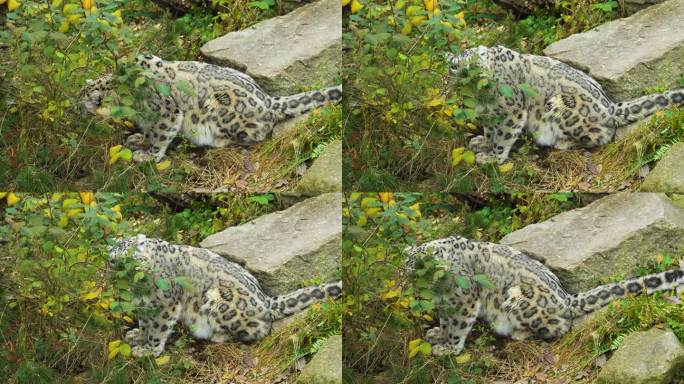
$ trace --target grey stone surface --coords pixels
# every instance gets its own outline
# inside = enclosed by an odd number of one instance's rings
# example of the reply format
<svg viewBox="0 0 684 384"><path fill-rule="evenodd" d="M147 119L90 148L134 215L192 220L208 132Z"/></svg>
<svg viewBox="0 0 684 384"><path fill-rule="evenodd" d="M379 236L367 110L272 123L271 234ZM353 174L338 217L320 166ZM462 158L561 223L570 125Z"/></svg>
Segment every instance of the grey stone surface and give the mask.
<svg viewBox="0 0 684 384"><path fill-rule="evenodd" d="M650 6L661 3L666 0L624 0L624 9L628 14L632 14Z"/></svg>
<svg viewBox="0 0 684 384"><path fill-rule="evenodd" d="M511 246L546 264L559 278L569 292L578 292L597 286L600 278L620 274L626 277L631 276L634 265L652 258L659 252L675 253L684 246L684 212L662 193L616 193L598 200L584 207L559 214L543 222L527 226L504 237L500 243Z"/></svg>
<svg viewBox="0 0 684 384"><path fill-rule="evenodd" d="M629 17L615 20L601 25L587 32L572 35L550 45L544 50L544 54L558 59L586 72L602 84L609 95L618 101L629 99L640 95L644 89L657 86L675 87L684 70L684 0L669 0L660 4L649 7Z"/></svg>
<svg viewBox="0 0 684 384"><path fill-rule="evenodd" d="M655 167L646 177L640 188L641 191L652 192L678 193L680 194L684 193L684 142L672 145L663 158L658 161Z"/></svg>
<svg viewBox="0 0 684 384"><path fill-rule="evenodd" d="M336 335L327 339L312 359L304 368L296 381L297 384L342 384L342 335Z"/></svg>
<svg viewBox="0 0 684 384"><path fill-rule="evenodd" d="M621 345L604 366L598 376L597 383L602 384L667 384L671 382L675 373L684 368L684 349L672 331L654 328L647 331L633 333L625 337Z"/></svg>
<svg viewBox="0 0 684 384"><path fill-rule="evenodd" d="M201 48L201 52L209 61L241 70L253 77L268 92L278 95L292 94L301 91L303 87L318 85L335 85L341 62L341 9L339 0L322 0L300 7L286 15L266 20L246 29L229 33L217 39L208 42Z"/></svg>
<svg viewBox="0 0 684 384"><path fill-rule="evenodd" d="M296 191L311 195L315 195L327 192L338 192L342 191L342 145L341 141L333 141L324 150L319 157L315 159L312 165L306 172L296 187Z"/></svg>
<svg viewBox="0 0 684 384"><path fill-rule="evenodd" d="M293 118L282 121L275 125L273 129L272 136L274 138L278 138L284 136L295 129L299 124L302 124L307 121L309 117L311 112L310 112L303 115L297 116Z"/></svg>
<svg viewBox="0 0 684 384"><path fill-rule="evenodd" d="M319 277L326 281L333 281L339 266L341 255L341 193L329 193L305 200L285 210L261 216L250 222L232 227L208 237L201 242L200 246L210 250L244 266L258 279L262 287L268 294L277 295L298 288L300 282Z"/></svg>

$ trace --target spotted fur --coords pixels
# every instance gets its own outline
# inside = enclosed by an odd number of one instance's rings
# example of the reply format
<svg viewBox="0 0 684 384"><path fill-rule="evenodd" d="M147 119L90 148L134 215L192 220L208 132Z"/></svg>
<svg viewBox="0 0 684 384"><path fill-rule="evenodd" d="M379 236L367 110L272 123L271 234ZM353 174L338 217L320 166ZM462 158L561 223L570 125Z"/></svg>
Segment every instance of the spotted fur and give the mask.
<svg viewBox="0 0 684 384"><path fill-rule="evenodd" d="M274 125L281 121L307 112L328 102L337 103L342 99L342 86L333 87L287 96L270 96L248 75L233 69L200 62L186 61L166 61L154 56L145 55L137 57L136 62L143 70L143 76L148 79L147 95L142 104L144 114L140 114L135 120L145 136L137 134L128 138L127 144L137 148L134 154L134 160L139 162L149 160L161 161L170 143L179 134L188 138L193 144L214 147L224 147L232 144L249 145L263 141L272 131ZM79 104L91 113L109 116L109 111L101 107L103 98L114 95L111 75L106 75L89 82L80 91Z"/></svg>
<svg viewBox="0 0 684 384"><path fill-rule="evenodd" d="M430 256L442 263L447 271L451 271L468 279L470 283L467 289L454 285L453 289L437 299L440 325L427 331L425 339L431 343L435 354L457 354L461 352L472 326L478 318L490 323L494 333L520 340L536 337L543 339L556 339L572 328L573 321L606 305L617 298L672 289L684 284L684 269L675 269L660 273L600 286L585 292L574 294L566 292L558 279L546 266L511 247L492 243L471 241L459 235L429 242L417 247L406 249L406 268L410 273L415 267L416 261L423 257ZM476 275L484 275L492 285L480 285L472 278Z"/></svg>
<svg viewBox="0 0 684 384"><path fill-rule="evenodd" d="M586 74L552 58L519 53L501 46L489 47L482 46L464 51L461 55L446 54L452 71L456 73L461 67L474 61L498 80L498 86L506 84L512 91L512 97L498 96L495 102L490 105L479 107L501 118L499 123L485 124L483 135L474 137L468 145L475 152L478 163L495 162L501 163L506 160L513 145L523 132L527 132L538 145L564 149L576 147L590 148L603 145L613 140L617 128L644 118L658 110L674 105L684 105L684 88L641 97L630 101L616 103L607 96L600 84ZM519 89L519 84L527 84L537 95L526 94Z"/></svg>
<svg viewBox="0 0 684 384"><path fill-rule="evenodd" d="M157 356L163 352L166 341L176 323L185 324L195 338L221 342L230 341L249 342L261 339L270 333L273 321L287 317L325 299L338 297L343 292L341 282L303 288L284 295L272 297L263 292L257 280L243 268L208 250L184 245L174 245L162 240L148 238L144 235L120 240L110 249L110 260L131 256L137 260L143 269L152 275L150 282L151 294L137 298L134 303L137 307L148 309L139 316L139 328L127 332L125 339L132 347L132 355L139 356L151 354ZM164 291L156 287L154 282L161 277L170 284L170 289ZM176 277L182 277L186 283L181 283Z"/></svg>

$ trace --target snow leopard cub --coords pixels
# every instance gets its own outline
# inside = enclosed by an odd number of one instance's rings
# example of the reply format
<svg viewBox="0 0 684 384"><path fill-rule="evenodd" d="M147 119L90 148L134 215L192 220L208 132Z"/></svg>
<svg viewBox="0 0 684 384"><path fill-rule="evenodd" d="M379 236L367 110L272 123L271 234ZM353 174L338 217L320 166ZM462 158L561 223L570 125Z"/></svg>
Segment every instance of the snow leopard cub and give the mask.
<svg viewBox="0 0 684 384"><path fill-rule="evenodd" d="M287 96L270 96L249 76L235 69L194 61L167 61L151 55L141 55L136 58L136 64L143 70L142 76L147 79L146 96L141 102L144 113L137 115L135 123L144 133L129 136L127 144L135 149L133 159L137 162L152 160L159 162L163 158L170 143L179 134L188 138L190 142L198 146L225 147L232 144L245 145L255 144L266 139L276 123L305 113L328 102L337 103L342 99L342 87L338 86ZM95 80L88 80L79 95L79 105L90 113L108 117L111 112L102 107L102 100L108 96L115 96L112 86L112 75L105 75Z"/></svg>
<svg viewBox="0 0 684 384"><path fill-rule="evenodd" d="M439 326L428 330L424 338L433 345L432 350L435 355L458 354L463 350L466 339L476 320L480 319L490 324L494 334L520 340L536 337L543 339L552 339L560 337L570 329L574 320L609 304L612 300L626 296L668 290L684 285L684 272L681 268L600 286L585 292L574 294L566 292L558 279L546 266L511 247L492 243L472 241L459 236L431 241L416 247L406 249L405 269L409 274L414 270L417 262L424 257L432 257L448 271L452 271L470 281L468 290L454 285L450 291L435 299L439 314ZM492 286L480 285L474 275L484 275Z"/></svg>
<svg viewBox="0 0 684 384"><path fill-rule="evenodd" d="M140 263L141 268L152 276L149 295L137 298L134 303L136 307L148 309L152 313L139 315L139 328L128 331L124 340L132 346L132 354L137 357L151 354L157 356L163 352L166 341L176 323L185 324L195 338L221 342L232 340L240 342L249 342L261 339L269 334L273 322L303 310L314 303L341 296L343 283L339 282L303 288L280 296L271 297L263 292L257 280L244 268L208 250L184 245L174 245L162 240L148 238L140 233L135 237L119 240L110 249L109 257L111 262L131 256ZM153 282L160 278L165 279L171 287L166 290L158 289ZM178 281L176 277L182 277L185 282L185 287Z"/></svg>
<svg viewBox="0 0 684 384"><path fill-rule="evenodd" d="M519 53L501 46L489 47L481 46L465 50L461 55L446 54L451 73L457 74L459 69L473 62L492 75L499 85L507 85L513 93L509 98L499 94L493 103L478 107L501 119L499 123L484 123L484 134L471 139L469 146L475 152L478 163L496 162L501 163L506 160L513 145L524 131L539 145L563 149L578 147L589 148L604 145L613 140L617 128L640 120L667 106L684 105L684 88L645 96L628 101L616 103L607 96L600 84L586 74L553 58ZM536 95L524 92L518 87L525 83Z"/></svg>

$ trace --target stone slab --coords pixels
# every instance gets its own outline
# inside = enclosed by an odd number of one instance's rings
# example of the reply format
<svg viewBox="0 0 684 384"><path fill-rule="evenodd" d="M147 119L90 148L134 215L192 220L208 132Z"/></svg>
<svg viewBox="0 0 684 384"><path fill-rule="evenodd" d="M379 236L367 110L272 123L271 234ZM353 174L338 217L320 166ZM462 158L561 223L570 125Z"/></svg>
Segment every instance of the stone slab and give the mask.
<svg viewBox="0 0 684 384"><path fill-rule="evenodd" d="M304 368L296 380L296 384L342 384L342 335L336 335L327 339L312 359Z"/></svg>
<svg viewBox="0 0 684 384"><path fill-rule="evenodd" d="M309 195L314 195L329 192L338 192L342 191L342 145L341 141L337 140L329 143L319 157L315 159L312 165L306 172L296 187L296 191Z"/></svg>
<svg viewBox="0 0 684 384"><path fill-rule="evenodd" d="M677 372L684 368L684 349L672 330L662 330L654 328L643 332L635 332L625 337L621 345L603 367L597 378L597 384L669 384Z"/></svg>
<svg viewBox="0 0 684 384"><path fill-rule="evenodd" d="M268 19L246 29L229 33L219 38L208 42L199 50L211 62L240 70L251 76L267 91L275 95L293 94L302 91L303 87L320 86L330 86L336 84L341 63L341 30L342 20L339 0L322 0L302 6L283 16Z"/></svg>
<svg viewBox="0 0 684 384"><path fill-rule="evenodd" d="M641 191L650 192L659 192L684 194L684 141L671 146L663 158L658 161L655 167L646 177L640 188Z"/></svg>
<svg viewBox="0 0 684 384"><path fill-rule="evenodd" d="M684 71L684 8L684 0L669 0L640 11L631 16L606 23L586 32L572 35L548 46L544 51L545 55L555 58L584 71L601 83L609 95L617 101L621 101L640 96L644 89L659 86L674 87Z"/></svg>
<svg viewBox="0 0 684 384"><path fill-rule="evenodd" d="M584 207L559 214L543 222L527 226L504 237L500 243L513 247L546 264L559 278L567 290L574 293L592 288L598 285L600 278L620 274L624 276L631 276L634 266L652 258L660 252L678 253L684 246L684 210L677 206L663 194L655 193L616 193L600 199Z"/></svg>
<svg viewBox="0 0 684 384"><path fill-rule="evenodd" d="M201 242L201 246L242 265L258 279L263 289L270 295L276 295L288 292L299 287L302 281L320 277L325 281L335 280L335 274L339 268L341 255L341 211L342 197L341 193L327 193L296 204L285 210L261 216L250 222L232 227L208 237Z"/></svg>

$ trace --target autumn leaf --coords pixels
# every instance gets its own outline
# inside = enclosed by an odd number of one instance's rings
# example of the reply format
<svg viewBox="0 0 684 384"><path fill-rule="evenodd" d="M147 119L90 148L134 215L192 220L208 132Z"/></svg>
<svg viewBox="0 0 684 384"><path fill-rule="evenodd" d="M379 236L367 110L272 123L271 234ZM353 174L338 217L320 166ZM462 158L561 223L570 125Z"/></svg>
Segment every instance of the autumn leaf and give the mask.
<svg viewBox="0 0 684 384"><path fill-rule="evenodd" d="M169 168L171 164L171 162L170 160L166 160L162 162L156 164L156 169L160 172L161 172Z"/></svg>

